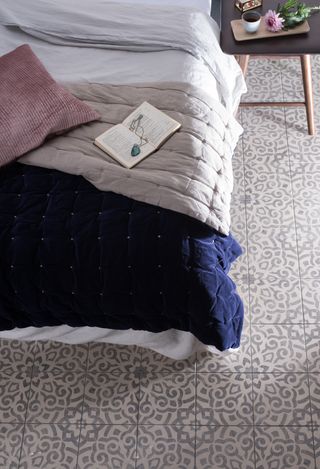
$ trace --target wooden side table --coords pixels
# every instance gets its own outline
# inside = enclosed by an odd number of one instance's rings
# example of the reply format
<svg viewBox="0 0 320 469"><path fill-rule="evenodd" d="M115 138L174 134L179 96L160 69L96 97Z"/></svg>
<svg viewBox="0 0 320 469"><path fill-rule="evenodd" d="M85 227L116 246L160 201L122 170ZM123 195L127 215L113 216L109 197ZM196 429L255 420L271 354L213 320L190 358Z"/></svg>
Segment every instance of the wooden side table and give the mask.
<svg viewBox="0 0 320 469"><path fill-rule="evenodd" d="M305 106L306 110L309 135L315 135L314 112L312 85L311 54L320 53L320 44L318 31L320 30L320 14L313 15L308 21L310 25L310 32L305 34L287 37L255 40L243 42L237 42L234 38L230 23L231 20L241 18L241 14L234 5L233 0L222 0L221 17L221 34L220 41L222 50L226 53L237 56L244 75L246 74L250 56L277 56L282 57L299 56L301 62L305 101L301 102L257 102L241 103L242 106L250 107L257 106ZM256 10L262 14L270 9L275 9L277 5L273 0L263 0L263 7ZM311 0L303 0L308 4L312 5L315 3Z"/></svg>

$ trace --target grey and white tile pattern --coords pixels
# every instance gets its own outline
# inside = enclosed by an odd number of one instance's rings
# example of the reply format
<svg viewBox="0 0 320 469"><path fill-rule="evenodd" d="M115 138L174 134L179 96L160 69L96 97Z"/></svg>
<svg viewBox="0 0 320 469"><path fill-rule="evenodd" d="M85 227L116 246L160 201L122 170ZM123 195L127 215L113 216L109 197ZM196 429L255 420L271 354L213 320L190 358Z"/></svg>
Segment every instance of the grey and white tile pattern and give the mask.
<svg viewBox="0 0 320 469"><path fill-rule="evenodd" d="M23 424L12 424L0 423L0 468L8 468L13 469L18 467L19 465L20 456L23 439L23 431L24 427Z"/></svg>
<svg viewBox="0 0 320 469"><path fill-rule="evenodd" d="M310 428L304 427L280 426L258 426L255 430L255 441L256 469L316 469L314 456L312 432Z"/></svg>
<svg viewBox="0 0 320 469"><path fill-rule="evenodd" d="M69 469L76 466L77 462L78 444L80 428L76 425L42 424L38 425L32 424L25 424L24 436L19 468L24 469L34 468L39 469Z"/></svg>
<svg viewBox="0 0 320 469"><path fill-rule="evenodd" d="M170 469L194 469L195 455L195 426L155 425L139 425L138 436L137 459L136 469L161 469L165 468Z"/></svg>
<svg viewBox="0 0 320 469"><path fill-rule="evenodd" d="M252 426L199 426L196 431L196 469L214 469L237 468L254 469L254 432Z"/></svg>
<svg viewBox="0 0 320 469"><path fill-rule="evenodd" d="M320 469L320 119L320 55L313 58L315 110L318 135L308 137L304 108L242 108L238 116L245 130L234 155L234 194L232 208L232 231L242 245L244 254L233 266L231 274L244 301L246 314L241 349L222 355L200 352L186 360L171 360L151 351L140 348L102 344L67 345L51 342L0 341L0 469ZM264 59L252 58L249 65L247 100L301 100L303 92L299 59Z"/></svg>
<svg viewBox="0 0 320 469"><path fill-rule="evenodd" d="M83 425L81 428L77 469L134 469L135 465L137 444L137 427L130 425Z"/></svg>

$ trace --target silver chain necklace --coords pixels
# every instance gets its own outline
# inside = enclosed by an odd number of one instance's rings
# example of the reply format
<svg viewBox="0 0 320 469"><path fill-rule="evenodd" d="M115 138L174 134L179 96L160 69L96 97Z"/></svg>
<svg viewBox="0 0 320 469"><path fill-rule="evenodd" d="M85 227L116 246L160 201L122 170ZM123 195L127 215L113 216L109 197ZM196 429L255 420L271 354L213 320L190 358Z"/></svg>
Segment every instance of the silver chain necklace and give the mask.
<svg viewBox="0 0 320 469"><path fill-rule="evenodd" d="M148 139L144 136L144 129L141 123L143 116L141 113L137 118L133 119L131 123L130 122L129 130L133 132L139 137L140 141L138 144L134 144L131 150L131 156L135 157L139 155L141 151L141 147L147 143L148 143Z"/></svg>

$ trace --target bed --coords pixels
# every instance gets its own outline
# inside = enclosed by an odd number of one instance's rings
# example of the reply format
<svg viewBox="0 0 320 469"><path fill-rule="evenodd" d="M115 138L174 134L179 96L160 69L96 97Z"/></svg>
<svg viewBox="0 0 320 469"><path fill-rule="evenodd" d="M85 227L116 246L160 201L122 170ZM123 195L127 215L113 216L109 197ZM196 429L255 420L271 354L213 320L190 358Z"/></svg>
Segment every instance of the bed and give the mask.
<svg viewBox="0 0 320 469"><path fill-rule="evenodd" d="M173 358L184 358L203 346L220 351L239 347L243 318L243 307L233 282L227 275L231 264L241 254L241 248L228 230L229 220L216 224L217 215L203 216L198 208L185 207L185 200L178 195L179 203L173 205L170 196L177 187L171 186L161 198L156 190L162 191L169 174L165 173L153 187L149 176L149 190L142 194L146 179L142 176L135 191L132 179L121 185L117 168L109 166L106 177L102 180L104 162L97 158L87 169L61 166L61 158L45 158L40 149L21 158L18 162L0 169L0 338L27 340L53 340L75 343L98 341L120 344L134 344L150 348ZM83 1L68 0L63 8L51 0L43 0L35 16L34 0L20 1L13 7L6 1L0 7L0 56L22 44L29 44L54 78L84 100L116 91L117 103L125 104L122 92L134 94L134 104L138 103L141 91L159 106L168 101L165 110L189 120L186 109L200 112L212 101L211 112L217 113L220 124L227 128L230 155L242 130L232 117L245 87L241 73L233 58L224 56L218 46L219 29L214 21L207 19L211 6L209 1L166 0L166 7L161 1L121 2L96 1L90 13ZM109 19L112 31L112 14L134 24L141 17L146 17L149 28L125 30L125 45L121 36L102 42L98 18ZM196 32L205 24L196 49L187 41L191 41L187 30L177 33L179 13L184 14ZM220 130L214 129L206 144L216 151L226 134L216 137ZM167 42L154 32L161 27L161 15L167 15ZM189 97L182 107L169 108L180 93ZM69 25L66 35L57 34L59 18ZM68 141L64 135L48 142L56 148ZM227 177L232 185L231 157L227 157ZM82 138L82 134L72 133L73 145ZM28 14L37 20L37 24L27 24ZM163 150L175 154L168 141ZM150 44L145 42L148 33L154 35ZM90 30L94 37L82 36L82 32ZM74 19L72 13L76 5L78 17ZM10 21L2 21L9 13ZM140 175L145 170L141 162ZM57 28L50 32L51 23Z"/></svg>

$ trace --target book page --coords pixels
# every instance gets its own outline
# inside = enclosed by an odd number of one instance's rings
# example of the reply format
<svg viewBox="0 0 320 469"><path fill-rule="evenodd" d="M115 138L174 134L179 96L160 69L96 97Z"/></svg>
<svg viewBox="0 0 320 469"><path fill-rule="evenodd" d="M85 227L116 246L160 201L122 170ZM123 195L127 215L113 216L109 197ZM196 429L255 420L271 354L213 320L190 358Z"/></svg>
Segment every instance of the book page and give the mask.
<svg viewBox="0 0 320 469"><path fill-rule="evenodd" d="M139 122L139 128L136 130L139 135L141 134L148 139L149 143L153 145L156 148L182 125L163 112L146 102L144 102L122 122L129 130L131 125L141 114L142 116Z"/></svg>
<svg viewBox="0 0 320 469"><path fill-rule="evenodd" d="M140 146L140 154L136 156L131 156L131 151L134 144L140 144L140 138L121 124L119 124L111 128L95 139L95 143L107 153L116 159L125 166L129 168L134 166L140 161L154 151L154 146L147 144Z"/></svg>

